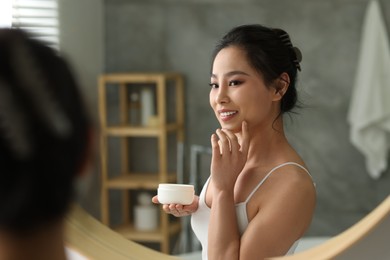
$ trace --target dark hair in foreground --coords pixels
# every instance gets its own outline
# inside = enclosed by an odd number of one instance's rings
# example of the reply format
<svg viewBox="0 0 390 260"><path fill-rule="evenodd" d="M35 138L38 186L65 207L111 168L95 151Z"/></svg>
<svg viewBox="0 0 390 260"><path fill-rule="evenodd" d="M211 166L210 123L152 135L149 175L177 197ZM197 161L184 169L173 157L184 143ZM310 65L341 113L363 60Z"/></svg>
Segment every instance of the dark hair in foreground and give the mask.
<svg viewBox="0 0 390 260"><path fill-rule="evenodd" d="M225 35L217 45L214 51L212 59L213 61L218 53L224 48L232 46L236 46L245 51L248 59L252 67L258 71L263 77L267 87L272 83L284 72L288 74L290 79L290 84L288 90L284 95L281 102L281 113L287 112L295 107L297 100L296 82L297 74L297 70L301 70L299 62L303 59L298 48L294 47L291 42L289 35L283 29L274 29L255 24L253 25L243 25L232 29Z"/></svg>
<svg viewBox="0 0 390 260"><path fill-rule="evenodd" d="M33 39L23 31L15 29L0 29L0 229L15 232L31 231L42 226L59 220L64 216L73 197L73 186L74 178L80 170L85 159L87 151L90 123L78 86L66 61L52 49L39 41Z"/></svg>

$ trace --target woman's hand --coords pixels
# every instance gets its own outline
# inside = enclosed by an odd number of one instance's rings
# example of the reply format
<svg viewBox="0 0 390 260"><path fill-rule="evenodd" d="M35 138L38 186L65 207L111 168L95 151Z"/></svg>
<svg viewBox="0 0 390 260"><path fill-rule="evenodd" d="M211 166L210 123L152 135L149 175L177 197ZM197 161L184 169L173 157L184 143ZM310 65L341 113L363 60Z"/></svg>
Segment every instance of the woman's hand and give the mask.
<svg viewBox="0 0 390 260"><path fill-rule="evenodd" d="M217 129L216 133L211 136L212 151L211 172L211 178L216 191L227 190L232 191L238 176L244 167L247 160L249 145L249 141L247 124L244 120L242 123L242 139L240 144L236 135L228 130L222 129Z"/></svg>
<svg viewBox="0 0 390 260"><path fill-rule="evenodd" d="M199 198L198 196L194 196L194 200L193 201L190 205L174 204L164 204L162 208L166 213L174 215L175 217L179 217L191 215L193 213L198 209ZM159 204L158 197L157 195L152 198L152 202L156 204Z"/></svg>

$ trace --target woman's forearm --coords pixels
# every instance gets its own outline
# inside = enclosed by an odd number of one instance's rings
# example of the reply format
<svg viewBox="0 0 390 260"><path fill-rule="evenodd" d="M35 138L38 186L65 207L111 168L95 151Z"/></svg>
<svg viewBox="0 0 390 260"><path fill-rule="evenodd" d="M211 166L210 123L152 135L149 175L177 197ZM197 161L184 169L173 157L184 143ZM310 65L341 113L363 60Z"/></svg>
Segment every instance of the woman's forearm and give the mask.
<svg viewBox="0 0 390 260"><path fill-rule="evenodd" d="M213 200L212 204L208 235L208 260L223 259L239 259L240 237L237 222L235 210L234 197L233 192L221 191L213 193Z"/></svg>

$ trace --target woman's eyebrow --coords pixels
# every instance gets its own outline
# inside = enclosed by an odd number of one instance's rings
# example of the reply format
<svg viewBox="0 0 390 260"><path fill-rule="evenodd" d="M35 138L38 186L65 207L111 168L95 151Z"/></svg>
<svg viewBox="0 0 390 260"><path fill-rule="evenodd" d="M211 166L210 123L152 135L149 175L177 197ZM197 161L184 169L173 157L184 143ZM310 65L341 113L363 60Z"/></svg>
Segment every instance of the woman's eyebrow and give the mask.
<svg viewBox="0 0 390 260"><path fill-rule="evenodd" d="M231 71L224 74L224 76L229 76L240 75L251 76L247 73L242 71L240 71L234 70L236 71ZM218 78L217 74L211 74L211 78Z"/></svg>

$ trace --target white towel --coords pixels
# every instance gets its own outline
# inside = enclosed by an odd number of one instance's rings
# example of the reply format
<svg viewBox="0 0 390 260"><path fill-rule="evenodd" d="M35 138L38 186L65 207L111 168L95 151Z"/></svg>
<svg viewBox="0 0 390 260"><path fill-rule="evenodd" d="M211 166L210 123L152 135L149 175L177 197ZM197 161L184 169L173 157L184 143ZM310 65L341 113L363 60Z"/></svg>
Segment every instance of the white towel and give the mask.
<svg viewBox="0 0 390 260"><path fill-rule="evenodd" d="M348 120L351 126L350 133L351 143L365 156L367 171L372 178L378 179L387 167L388 152L390 144L389 134L390 132L390 57L389 42L385 25L383 20L378 2L374 0L370 2L365 17L362 34L360 51L354 88L349 109Z"/></svg>

